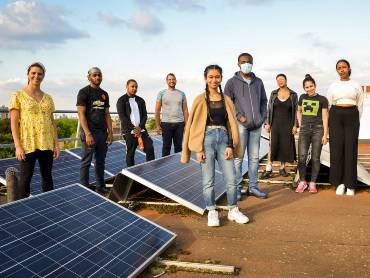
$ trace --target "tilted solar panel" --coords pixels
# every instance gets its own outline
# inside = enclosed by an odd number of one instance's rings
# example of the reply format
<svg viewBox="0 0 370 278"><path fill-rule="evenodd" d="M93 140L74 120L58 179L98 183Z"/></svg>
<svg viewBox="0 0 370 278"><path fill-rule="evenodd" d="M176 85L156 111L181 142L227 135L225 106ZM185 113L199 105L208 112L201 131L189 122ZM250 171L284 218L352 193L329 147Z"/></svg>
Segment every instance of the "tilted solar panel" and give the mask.
<svg viewBox="0 0 370 278"><path fill-rule="evenodd" d="M163 228L79 185L76 184L4 205L0 206L0 277L135 277L176 238L175 234Z"/></svg>
<svg viewBox="0 0 370 278"><path fill-rule="evenodd" d="M53 161L53 166L52 173L54 185L54 188L59 188L75 183L79 183L80 160L66 151L61 151L59 159ZM14 158L7 159L0 159L0 172L1 182L5 185L5 170L9 167L13 167L20 170L20 166L19 162ZM32 178L31 185L31 195L34 195L42 193L41 188L41 178L38 161L35 166L34 174ZM94 171L94 169L91 169L89 175L90 183L94 183L96 181Z"/></svg>

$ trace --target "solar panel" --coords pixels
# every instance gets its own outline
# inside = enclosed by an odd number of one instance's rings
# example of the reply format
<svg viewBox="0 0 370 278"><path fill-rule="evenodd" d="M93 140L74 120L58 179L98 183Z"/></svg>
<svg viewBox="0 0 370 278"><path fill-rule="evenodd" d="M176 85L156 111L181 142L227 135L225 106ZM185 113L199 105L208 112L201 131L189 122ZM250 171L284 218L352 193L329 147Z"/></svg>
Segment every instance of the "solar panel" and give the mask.
<svg viewBox="0 0 370 278"><path fill-rule="evenodd" d="M201 168L200 164L192 160L187 164L182 164L180 161L181 153L176 153L147 163L130 167L122 170L122 174L140 183L185 206L203 215L205 208L205 204L203 199L201 175ZM222 175L217 170L215 181L215 191L216 201L225 191Z"/></svg>
<svg viewBox="0 0 370 278"><path fill-rule="evenodd" d="M0 277L7 277L135 277L176 238L175 234L163 228L79 185L75 184L56 190L0 206Z"/></svg>
<svg viewBox="0 0 370 278"><path fill-rule="evenodd" d="M66 151L61 151L59 159L55 160L54 159L52 173L54 185L54 188L59 188L75 183L79 182L80 160ZM13 167L20 170L20 166L19 162L14 158L7 159L0 159L0 176L2 184L6 184L5 179L5 170L9 167ZM34 174L32 178L31 185L31 195L41 194L41 178L38 161L35 166ZM89 174L90 183L94 183L96 181L95 176L93 168Z"/></svg>
<svg viewBox="0 0 370 278"><path fill-rule="evenodd" d="M122 169L127 167L126 160L126 144L122 141L115 141L109 147L106 155L105 166L105 173L108 178L114 176L122 170ZM135 163L137 164L141 163L146 162L145 153L137 149L135 155ZM80 160L82 153L81 148L76 148L68 150L68 151L76 155ZM91 164L94 165L94 159Z"/></svg>
<svg viewBox="0 0 370 278"><path fill-rule="evenodd" d="M180 161L181 154L177 153L169 156L140 165L133 166L122 170L122 174L163 195L201 214L205 212L206 206L203 197L203 190L202 183L201 166L192 158L188 164L182 164ZM221 171L216 170L215 177L215 197L216 201L224 194L226 190ZM261 145L260 158L264 157L268 151L268 140L261 138ZM247 159L242 163L247 165ZM247 171L248 167L244 167L244 171Z"/></svg>

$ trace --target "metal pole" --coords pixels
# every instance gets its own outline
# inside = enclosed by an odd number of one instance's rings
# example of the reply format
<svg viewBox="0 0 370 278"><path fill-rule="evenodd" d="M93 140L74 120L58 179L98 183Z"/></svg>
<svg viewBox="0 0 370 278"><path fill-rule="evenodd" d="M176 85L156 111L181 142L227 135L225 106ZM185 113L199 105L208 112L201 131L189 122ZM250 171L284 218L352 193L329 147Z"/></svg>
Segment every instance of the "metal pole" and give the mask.
<svg viewBox="0 0 370 278"><path fill-rule="evenodd" d="M80 133L79 135L80 127L80 121L78 117L78 123L76 133L76 138L80 138L79 137ZM78 146L78 140L76 140L75 143L75 148L79 147Z"/></svg>

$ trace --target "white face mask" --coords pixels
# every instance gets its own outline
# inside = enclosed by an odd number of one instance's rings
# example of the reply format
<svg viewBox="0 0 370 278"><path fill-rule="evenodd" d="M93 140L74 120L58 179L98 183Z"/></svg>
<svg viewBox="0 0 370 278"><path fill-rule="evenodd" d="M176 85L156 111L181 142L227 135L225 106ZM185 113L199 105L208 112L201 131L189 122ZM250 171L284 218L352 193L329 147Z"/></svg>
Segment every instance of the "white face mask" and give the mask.
<svg viewBox="0 0 370 278"><path fill-rule="evenodd" d="M247 74L251 72L252 70L253 64L249 63L244 63L240 65L240 68L243 73Z"/></svg>

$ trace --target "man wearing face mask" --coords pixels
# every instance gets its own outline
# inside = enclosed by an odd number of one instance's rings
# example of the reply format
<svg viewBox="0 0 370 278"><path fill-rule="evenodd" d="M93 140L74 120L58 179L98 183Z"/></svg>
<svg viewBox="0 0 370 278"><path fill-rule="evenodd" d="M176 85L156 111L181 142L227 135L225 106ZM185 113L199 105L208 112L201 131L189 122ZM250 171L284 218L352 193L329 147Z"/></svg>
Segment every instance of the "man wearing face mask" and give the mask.
<svg viewBox="0 0 370 278"><path fill-rule="evenodd" d="M77 98L77 109L82 131L81 135L82 147L82 155L80 173L80 183L85 186L89 187L89 170L94 153L95 156L96 191L100 193L107 193L110 191L105 186L104 177L105 163L105 159L107 151L107 146L112 143L112 123L109 111L109 97L107 92L100 88L100 85L102 81L102 73L100 69L96 67L92 67L88 72L88 79L90 84L79 91Z"/></svg>
<svg viewBox="0 0 370 278"><path fill-rule="evenodd" d="M236 115L238 122L241 144L243 148L243 154L247 149L248 161L249 195L260 198L267 198L267 194L259 189L257 182L258 178L259 155L261 128L267 116L267 99L263 81L252 72L253 58L249 53L241 53L238 58L238 64L240 71L236 72L234 76L227 81L224 90L225 95L228 95L234 102L236 110ZM235 158L236 178L236 182L238 185L237 196L240 201L241 198L241 192L243 176L242 175L242 163L243 159Z"/></svg>

